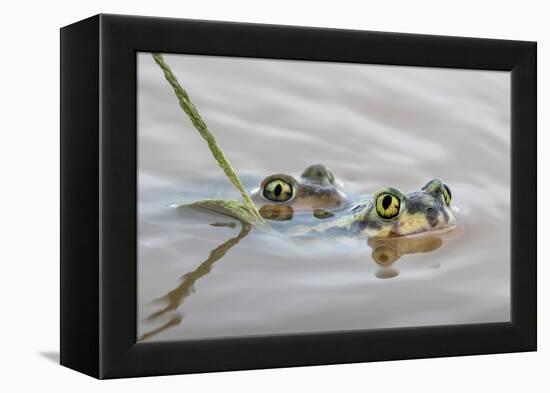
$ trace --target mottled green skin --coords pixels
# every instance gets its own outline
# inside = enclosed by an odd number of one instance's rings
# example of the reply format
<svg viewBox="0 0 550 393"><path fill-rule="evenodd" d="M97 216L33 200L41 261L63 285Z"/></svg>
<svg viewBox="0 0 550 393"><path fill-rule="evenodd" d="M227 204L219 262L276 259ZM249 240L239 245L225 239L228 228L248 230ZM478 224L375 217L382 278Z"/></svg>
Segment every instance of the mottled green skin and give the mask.
<svg viewBox="0 0 550 393"><path fill-rule="evenodd" d="M332 172L321 164L315 164L306 168L298 179L285 174L276 174L267 177L253 194L255 201L261 205L260 213L269 220L281 220L292 221L295 211L311 211L315 217L324 221L315 220L313 225L296 225L288 228L290 233L352 234L370 238L391 238L438 232L454 228L456 224L456 218L450 204L450 196L446 202L444 183L438 179L431 180L419 191L404 193L394 188L384 188L379 190L371 197L367 197L353 204L338 187ZM262 197L262 190L265 184L274 179L283 179L292 184L296 193L291 200L284 202L274 202ZM399 199L399 213L390 219L381 217L375 206L378 196L389 193ZM319 209L330 209L339 208L338 213L334 214Z"/></svg>
<svg viewBox="0 0 550 393"><path fill-rule="evenodd" d="M441 232L452 229L456 226L456 218L452 208L445 202L443 182L439 179L434 179L429 182L419 191L410 192L405 194L395 188L384 188L376 192L372 198L367 198L354 205L342 216L334 220L321 223L310 228L307 232L315 232L329 234L335 234L350 233L369 238L388 238L408 236L428 233ZM389 219L381 218L376 210L375 203L377 196L388 192L398 197L401 203L399 213L396 217Z"/></svg>
<svg viewBox="0 0 550 393"><path fill-rule="evenodd" d="M270 175L261 182L260 187L252 192L252 197L255 203L261 207L266 205L281 206L287 206L291 207L293 211L311 211L317 209L335 209L343 206L348 202L347 197L342 190L340 190L331 171L322 164L314 164L307 167L298 178L282 173ZM266 184L275 179L282 179L291 184L294 190L294 195L290 200L283 202L276 202L266 199L262 194L263 189Z"/></svg>

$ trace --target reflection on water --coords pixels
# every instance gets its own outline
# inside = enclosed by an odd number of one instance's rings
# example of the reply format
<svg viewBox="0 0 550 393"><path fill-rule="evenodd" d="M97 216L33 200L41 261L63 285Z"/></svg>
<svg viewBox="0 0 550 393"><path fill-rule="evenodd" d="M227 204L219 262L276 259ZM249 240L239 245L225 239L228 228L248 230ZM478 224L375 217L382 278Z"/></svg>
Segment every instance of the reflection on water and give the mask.
<svg viewBox="0 0 550 393"><path fill-rule="evenodd" d="M292 206L285 205L281 205L265 204L259 210L260 214L263 218L267 220L280 221L287 221L291 220L294 216L294 211ZM311 213L315 218L320 219L326 219L334 217L334 214L326 210L322 209L313 209Z"/></svg>
<svg viewBox="0 0 550 393"><path fill-rule="evenodd" d="M293 218L294 212L291 206L266 204L267 205L262 206L259 211L261 216L266 220L283 221L291 220Z"/></svg>
<svg viewBox="0 0 550 393"><path fill-rule="evenodd" d="M404 255L416 253L425 253L433 251L441 247L443 242L441 238L431 236L430 235L417 237L381 239L375 238L368 239L367 243L372 249L372 258L380 266L375 275L380 278L390 278L399 275L398 270L395 269L393 264Z"/></svg>
<svg viewBox="0 0 550 393"><path fill-rule="evenodd" d="M214 263L221 259L230 249L236 245L250 233L251 226L245 222L239 221L241 228L237 235L225 241L211 251L208 257L193 271L183 275L180 284L154 302L162 304L161 308L146 317L147 321L154 321L170 313L169 321L162 325L142 334L137 341L146 340L170 328L181 324L183 319L182 313L178 311L183 301L192 294L195 283L201 278L209 274L212 270ZM416 253L426 253L438 249L443 243L441 238L427 235L423 236L396 238L371 238L367 240L367 244L372 249L371 258L380 267L374 275L379 278L391 278L399 275L398 271L393 264L404 255ZM292 216L292 210L290 206L267 205L263 207L269 206L270 210L278 210L291 212L283 220L290 220ZM216 227L236 228L236 224L232 222L216 222L209 225ZM265 216L262 214L264 218L269 219L280 220L284 214L278 214ZM323 238L319 241L328 242L334 241L329 238ZM317 211L322 209L314 209Z"/></svg>
<svg viewBox="0 0 550 393"><path fill-rule="evenodd" d="M147 320L154 320L171 311L176 311L184 299L190 295L197 280L211 272L213 264L224 256L228 250L234 246L250 232L251 226L241 221L241 229L238 235L226 241L211 251L207 259L202 262L194 271L187 273L182 277L180 285L169 292L156 302L166 303L166 306L148 316ZM145 333L137 340L144 340L173 326L180 324L182 320L182 315L173 315L169 322L151 331ZM226 227L235 228L235 223L213 223L212 226L219 227Z"/></svg>
<svg viewBox="0 0 550 393"><path fill-rule="evenodd" d="M170 209L173 202L190 202L203 199L239 199L187 117L183 114L163 76L149 54L138 55L138 338L152 341L435 325L508 321L510 316L510 110L510 81L508 72L479 71L311 62L298 62L217 57L165 55L166 60L190 95L248 191L257 189L268 174L285 173L297 178L310 163L323 162L343 184L342 192L355 203L355 195L370 195L381 187L395 187L403 191L418 191L429 179L440 177L451 187L455 203L461 208L457 228L438 237L386 241L340 236L323 239L295 234L275 236L242 227L238 221L198 209ZM262 213L279 232L295 224L326 223L338 218L339 211L328 208L306 212L270 206L262 208Z"/></svg>

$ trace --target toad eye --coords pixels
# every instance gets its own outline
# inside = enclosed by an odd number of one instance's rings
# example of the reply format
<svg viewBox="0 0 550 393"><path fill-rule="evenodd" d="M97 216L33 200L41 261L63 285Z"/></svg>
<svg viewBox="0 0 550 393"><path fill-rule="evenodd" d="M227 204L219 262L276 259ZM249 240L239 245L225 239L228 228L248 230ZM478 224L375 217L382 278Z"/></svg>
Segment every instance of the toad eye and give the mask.
<svg viewBox="0 0 550 393"><path fill-rule="evenodd" d="M275 179L266 183L263 189L262 193L265 198L271 201L278 202L285 202L289 200L293 197L294 190L292 184L282 179Z"/></svg>
<svg viewBox="0 0 550 393"><path fill-rule="evenodd" d="M451 190L450 190L448 186L444 184L443 187L443 194L445 202L448 206L450 206L452 198Z"/></svg>
<svg viewBox="0 0 550 393"><path fill-rule="evenodd" d="M376 202L376 210L378 214L381 218L387 219L391 219L395 217L399 214L400 208L401 203L399 198L393 194L387 193L382 193L377 197Z"/></svg>

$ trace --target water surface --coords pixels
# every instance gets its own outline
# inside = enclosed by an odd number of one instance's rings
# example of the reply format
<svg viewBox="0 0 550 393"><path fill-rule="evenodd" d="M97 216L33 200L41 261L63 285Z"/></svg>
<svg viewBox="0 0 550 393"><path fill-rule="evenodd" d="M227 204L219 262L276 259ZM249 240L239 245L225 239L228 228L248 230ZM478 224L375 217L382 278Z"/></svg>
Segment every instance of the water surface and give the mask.
<svg viewBox="0 0 550 393"><path fill-rule="evenodd" d="M370 194L380 187L392 186L404 191L416 191L432 177L441 177L452 189L454 203L460 208L458 228L441 237L433 252L404 255L389 268L381 268L372 258L373 246L366 239L344 238L308 240L274 236L247 229L233 219L195 210L171 208L169 204L206 198L240 198L213 160L207 147L179 107L174 94L149 54L138 54L138 222L138 335L149 341L255 335L506 321L510 319L510 158L510 81L508 72L482 71L175 55L164 57L188 92L248 190L257 187L264 176L280 172L297 176L310 163L323 162L352 194Z"/></svg>

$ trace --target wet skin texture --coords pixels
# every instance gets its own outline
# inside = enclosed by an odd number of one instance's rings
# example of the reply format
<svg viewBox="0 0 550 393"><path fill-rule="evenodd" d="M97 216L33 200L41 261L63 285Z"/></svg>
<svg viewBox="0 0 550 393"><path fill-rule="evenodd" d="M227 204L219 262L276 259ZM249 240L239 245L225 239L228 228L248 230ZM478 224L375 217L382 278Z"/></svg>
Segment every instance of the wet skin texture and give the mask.
<svg viewBox="0 0 550 393"><path fill-rule="evenodd" d="M309 227L300 232L310 232L323 233L328 235L357 234L367 237L388 238L402 237L427 233L440 232L454 228L456 224L456 218L451 206L451 191L439 178L432 179L418 191L404 193L397 189L389 187L380 189L371 197L360 199L336 218L329 211L336 208L345 206L351 203L342 191L338 189L331 171L321 164L308 166L299 179L283 174L272 175L263 180L254 197L264 203L261 210L269 211L270 216L264 218L276 220L276 215L290 221L293 211L315 211L314 216L318 219L329 219L324 222ZM284 189L292 191L288 198L284 195L282 200L270 200L279 198L272 192L264 192L267 187L280 193Z"/></svg>
<svg viewBox="0 0 550 393"><path fill-rule="evenodd" d="M262 181L259 188L253 192L253 198L261 205L291 206L294 211L308 211L318 209L334 209L342 206L347 203L347 197L339 188L335 182L334 177L331 171L321 164L314 164L305 169L298 179L289 175L280 173L268 176ZM293 192L288 193L289 189Z"/></svg>

